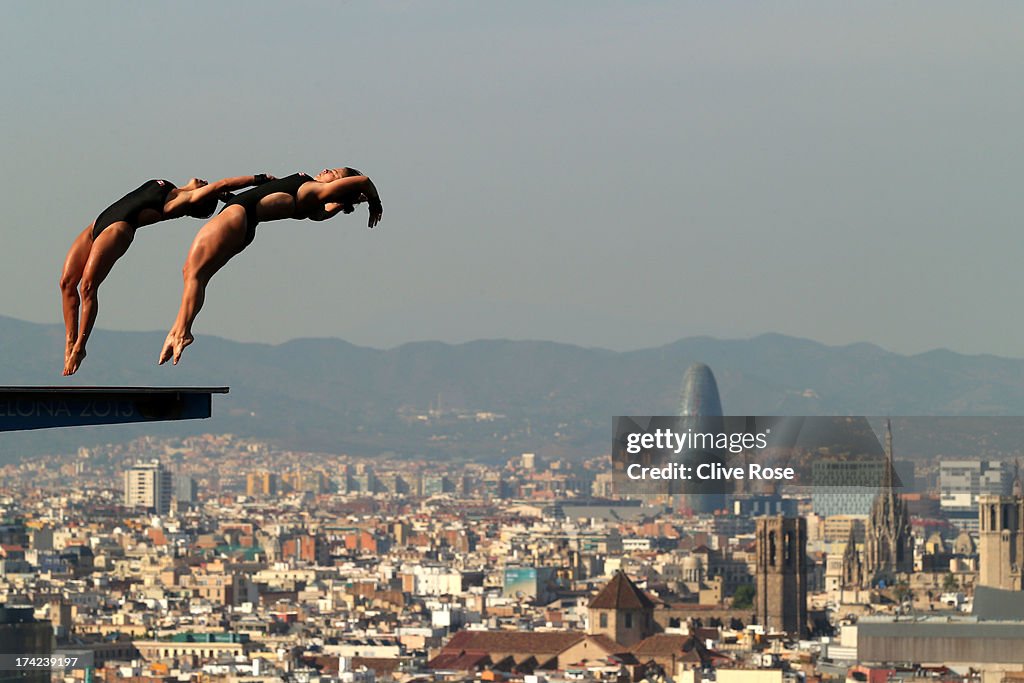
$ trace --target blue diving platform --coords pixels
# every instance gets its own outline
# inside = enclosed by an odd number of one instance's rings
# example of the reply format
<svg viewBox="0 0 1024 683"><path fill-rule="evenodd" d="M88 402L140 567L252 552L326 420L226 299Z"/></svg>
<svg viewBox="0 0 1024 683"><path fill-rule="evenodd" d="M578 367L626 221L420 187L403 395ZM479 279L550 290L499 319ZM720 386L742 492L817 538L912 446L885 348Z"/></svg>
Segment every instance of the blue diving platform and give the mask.
<svg viewBox="0 0 1024 683"><path fill-rule="evenodd" d="M135 423L209 418L212 414L212 394L228 394L229 387L101 387L15 386L0 388L0 432L54 428L59 427Z"/></svg>

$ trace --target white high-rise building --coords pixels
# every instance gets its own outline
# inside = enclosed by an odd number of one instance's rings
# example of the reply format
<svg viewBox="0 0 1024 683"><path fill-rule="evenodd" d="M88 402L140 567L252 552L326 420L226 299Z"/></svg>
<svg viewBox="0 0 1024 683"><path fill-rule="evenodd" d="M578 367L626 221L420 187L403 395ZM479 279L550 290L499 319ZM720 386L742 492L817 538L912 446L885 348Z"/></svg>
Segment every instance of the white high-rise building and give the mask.
<svg viewBox="0 0 1024 683"><path fill-rule="evenodd" d="M173 488L171 471L162 467L158 460L154 460L149 463L140 463L124 473L124 502L127 507L140 507L145 508L159 515L164 515L170 512Z"/></svg>

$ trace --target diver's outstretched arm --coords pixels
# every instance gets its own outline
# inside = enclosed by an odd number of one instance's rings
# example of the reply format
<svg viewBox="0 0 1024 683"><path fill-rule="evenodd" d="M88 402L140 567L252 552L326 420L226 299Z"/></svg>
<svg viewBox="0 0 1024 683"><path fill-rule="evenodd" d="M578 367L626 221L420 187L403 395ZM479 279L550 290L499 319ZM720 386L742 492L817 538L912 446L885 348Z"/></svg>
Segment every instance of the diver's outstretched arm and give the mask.
<svg viewBox="0 0 1024 683"><path fill-rule="evenodd" d="M199 188L177 192L164 206L164 214L169 217L175 217L185 212L186 207L199 204L230 191L261 184L275 178L271 175L260 173L258 174L230 177L211 182Z"/></svg>
<svg viewBox="0 0 1024 683"><path fill-rule="evenodd" d="M341 205L353 205L362 201L367 201L369 206L369 214L368 227L372 228L378 224L382 216L382 205L376 188L369 176L360 175L341 178L327 183L320 183L313 190L317 198L325 204L337 203Z"/></svg>
<svg viewBox="0 0 1024 683"><path fill-rule="evenodd" d="M339 213L351 213L355 210L353 205L334 202L330 202L323 205L317 209L310 212L307 218L314 221L322 221L330 219Z"/></svg>

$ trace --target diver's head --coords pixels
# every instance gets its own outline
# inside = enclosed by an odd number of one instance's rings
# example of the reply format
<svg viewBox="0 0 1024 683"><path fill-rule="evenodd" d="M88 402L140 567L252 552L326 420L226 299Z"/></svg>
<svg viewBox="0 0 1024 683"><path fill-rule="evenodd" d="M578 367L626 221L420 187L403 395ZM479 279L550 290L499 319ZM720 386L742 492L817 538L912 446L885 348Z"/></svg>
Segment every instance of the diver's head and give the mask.
<svg viewBox="0 0 1024 683"><path fill-rule="evenodd" d="M342 167L338 168L325 168L314 178L320 182L330 182L343 178L363 175L359 170L349 167Z"/></svg>
<svg viewBox="0 0 1024 683"><path fill-rule="evenodd" d="M218 202L218 198L215 194L199 202L188 203L185 214L191 217L204 219L211 217L216 209Z"/></svg>

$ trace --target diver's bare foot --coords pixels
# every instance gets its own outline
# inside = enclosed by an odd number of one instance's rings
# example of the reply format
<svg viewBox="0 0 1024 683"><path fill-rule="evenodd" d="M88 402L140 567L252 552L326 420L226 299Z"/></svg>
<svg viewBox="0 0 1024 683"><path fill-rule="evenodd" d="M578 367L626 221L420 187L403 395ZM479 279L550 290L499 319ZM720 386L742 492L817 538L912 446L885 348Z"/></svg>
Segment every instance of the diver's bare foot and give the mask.
<svg viewBox="0 0 1024 683"><path fill-rule="evenodd" d="M84 348L75 347L71 351L67 358L66 357L63 373L64 376L69 376L75 374L86 356L86 352Z"/></svg>
<svg viewBox="0 0 1024 683"><path fill-rule="evenodd" d="M165 340L164 345L159 358L158 364L163 365L169 360L173 358L173 364L177 365L184 349L194 341L194 337L190 334L178 336L170 333Z"/></svg>

